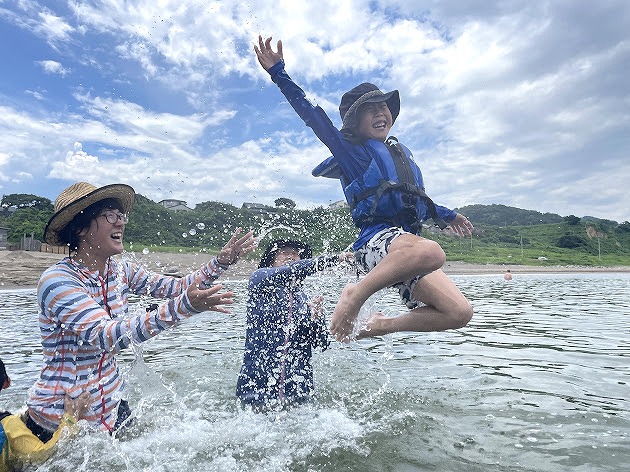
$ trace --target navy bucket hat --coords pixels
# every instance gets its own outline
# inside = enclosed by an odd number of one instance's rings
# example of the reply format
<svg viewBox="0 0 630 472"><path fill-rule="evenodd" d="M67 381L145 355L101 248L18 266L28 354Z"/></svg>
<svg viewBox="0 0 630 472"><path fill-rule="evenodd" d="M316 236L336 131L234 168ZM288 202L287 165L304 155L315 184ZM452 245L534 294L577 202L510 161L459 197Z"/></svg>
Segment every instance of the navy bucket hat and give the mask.
<svg viewBox="0 0 630 472"><path fill-rule="evenodd" d="M277 239L270 242L262 256L258 268L272 267L276 255L279 250L285 248L292 248L298 251L301 259L308 259L312 257L312 250L308 244L300 241L294 240Z"/></svg>
<svg viewBox="0 0 630 472"><path fill-rule="evenodd" d="M400 99L398 89L384 94L376 85L369 83L362 83L344 94L342 97L339 110L343 125L341 130L352 128L356 125L356 113L359 107L365 103L369 103L386 102L392 115L392 124L400 113Z"/></svg>

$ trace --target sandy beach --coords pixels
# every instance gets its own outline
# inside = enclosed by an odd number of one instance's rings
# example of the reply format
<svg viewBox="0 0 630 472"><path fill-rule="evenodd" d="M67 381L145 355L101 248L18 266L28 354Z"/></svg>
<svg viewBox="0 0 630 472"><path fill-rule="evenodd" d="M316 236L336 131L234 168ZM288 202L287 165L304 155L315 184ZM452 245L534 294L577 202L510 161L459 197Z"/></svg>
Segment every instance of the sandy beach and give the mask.
<svg viewBox="0 0 630 472"><path fill-rule="evenodd" d="M0 289L35 288L42 272L57 261L61 259L64 255L47 253L20 251L10 251L2 250L0 254ZM472 264L455 261L448 261L442 269L448 274L454 275L477 274L494 274L501 275L509 268L515 277L520 273L571 272L630 272L630 267L544 266L507 265L491 264ZM200 267L210 259L211 255L204 253L185 254L167 253L152 253L132 252L126 254L150 269L160 273L177 274L186 274ZM256 267L257 262L244 260L231 267L223 276L224 279L246 279Z"/></svg>

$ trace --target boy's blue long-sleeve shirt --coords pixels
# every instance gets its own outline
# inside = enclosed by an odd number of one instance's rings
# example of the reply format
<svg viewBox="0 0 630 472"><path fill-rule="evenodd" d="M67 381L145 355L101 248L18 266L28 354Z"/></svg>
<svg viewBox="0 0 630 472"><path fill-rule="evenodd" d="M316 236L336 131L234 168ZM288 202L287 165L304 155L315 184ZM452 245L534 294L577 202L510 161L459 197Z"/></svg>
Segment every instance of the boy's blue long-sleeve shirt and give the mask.
<svg viewBox="0 0 630 472"><path fill-rule="evenodd" d="M327 348L329 343L327 326L323 316L313 319L302 284L306 277L334 263L337 258L321 256L317 258L300 260L284 266L258 269L250 276L248 290L246 340L242 367L238 378L236 392L238 397L247 404L262 405L274 402L285 403L305 398L311 395L314 387L311 359L313 347Z"/></svg>
<svg viewBox="0 0 630 472"><path fill-rule="evenodd" d="M326 113L321 107L312 105L306 98L304 91L291 79L284 69L284 61L279 61L268 70L271 78L306 125L312 129L321 142L328 147L348 181L352 181L362 176L372 160L374 159L376 151L370 146L370 140L360 144L354 144L347 140L341 131L336 128ZM363 226L357 239L353 245L354 250L360 248L378 232L389 227L387 224L378 223ZM435 205L438 216L447 223L452 221L456 216L456 212L443 206Z"/></svg>

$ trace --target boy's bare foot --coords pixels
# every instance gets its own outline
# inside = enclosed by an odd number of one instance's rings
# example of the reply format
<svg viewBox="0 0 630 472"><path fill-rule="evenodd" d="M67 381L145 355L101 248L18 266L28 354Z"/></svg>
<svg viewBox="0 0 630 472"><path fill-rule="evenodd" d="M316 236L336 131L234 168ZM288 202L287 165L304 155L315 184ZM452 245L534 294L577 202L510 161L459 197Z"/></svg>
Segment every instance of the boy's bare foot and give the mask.
<svg viewBox="0 0 630 472"><path fill-rule="evenodd" d="M357 289L356 284L350 283L343 288L340 298L335 307L331 321L330 331L338 341L342 341L351 335L362 304L356 297Z"/></svg>
<svg viewBox="0 0 630 472"><path fill-rule="evenodd" d="M356 337L357 340L370 337L374 337L378 336L389 333L385 328L384 323L386 319L385 315L381 312L377 312L372 314L365 325L359 331Z"/></svg>

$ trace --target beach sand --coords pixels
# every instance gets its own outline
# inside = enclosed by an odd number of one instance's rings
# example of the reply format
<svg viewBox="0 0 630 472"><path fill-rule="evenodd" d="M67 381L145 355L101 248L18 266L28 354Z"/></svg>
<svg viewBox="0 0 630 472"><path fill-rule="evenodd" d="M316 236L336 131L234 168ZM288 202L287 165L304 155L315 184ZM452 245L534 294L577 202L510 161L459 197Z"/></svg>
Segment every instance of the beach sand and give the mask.
<svg viewBox="0 0 630 472"><path fill-rule="evenodd" d="M0 250L0 289L35 288L43 271L65 256L62 255L36 252ZM443 269L447 274L454 275L479 274L496 274L500 277L508 268L515 277L520 273L597 272L630 272L630 267L545 266L504 265L496 264L472 264L455 261L447 261ZM154 253L130 252L128 256L150 269L160 273L175 274L181 275L189 273L205 264L212 256L206 253L183 254L171 253ZM257 261L244 260L229 268L221 278L226 279L239 280L247 279L257 266Z"/></svg>

